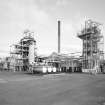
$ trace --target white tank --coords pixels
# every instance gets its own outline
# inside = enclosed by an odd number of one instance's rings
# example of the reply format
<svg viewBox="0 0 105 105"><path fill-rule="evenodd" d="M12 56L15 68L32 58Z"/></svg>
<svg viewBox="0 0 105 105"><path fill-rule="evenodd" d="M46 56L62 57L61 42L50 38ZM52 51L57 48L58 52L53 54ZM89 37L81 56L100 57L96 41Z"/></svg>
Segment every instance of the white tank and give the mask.
<svg viewBox="0 0 105 105"><path fill-rule="evenodd" d="M29 64L33 64L34 62L35 55L34 54L34 46L35 46L33 42L29 47Z"/></svg>
<svg viewBox="0 0 105 105"><path fill-rule="evenodd" d="M48 67L48 71L49 73L52 72L52 68L50 67Z"/></svg>
<svg viewBox="0 0 105 105"><path fill-rule="evenodd" d="M56 68L54 66L53 68L53 72L56 72Z"/></svg>
<svg viewBox="0 0 105 105"><path fill-rule="evenodd" d="M47 67L45 66L39 65L34 67L34 71L36 71L40 73L47 73Z"/></svg>
<svg viewBox="0 0 105 105"><path fill-rule="evenodd" d="M43 73L47 73L47 68L43 66Z"/></svg>

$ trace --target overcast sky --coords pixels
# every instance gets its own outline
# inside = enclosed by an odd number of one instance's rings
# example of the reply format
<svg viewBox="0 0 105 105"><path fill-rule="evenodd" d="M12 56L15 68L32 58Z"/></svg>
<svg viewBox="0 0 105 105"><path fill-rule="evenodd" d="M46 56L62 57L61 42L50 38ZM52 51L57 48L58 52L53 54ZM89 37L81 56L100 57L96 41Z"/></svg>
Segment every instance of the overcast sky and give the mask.
<svg viewBox="0 0 105 105"><path fill-rule="evenodd" d="M24 37L23 36L23 33L25 29L30 29L28 30L34 31L34 36L36 40L38 54L51 54L51 52L57 52L57 20L61 19L61 52L64 53L68 53L82 51L82 41L78 38L77 37L77 32L80 30L85 19L92 19L103 24L103 28L104 28L103 34L105 34L105 0L0 0L0 57L8 55L9 51L11 45L18 42L20 38Z"/></svg>

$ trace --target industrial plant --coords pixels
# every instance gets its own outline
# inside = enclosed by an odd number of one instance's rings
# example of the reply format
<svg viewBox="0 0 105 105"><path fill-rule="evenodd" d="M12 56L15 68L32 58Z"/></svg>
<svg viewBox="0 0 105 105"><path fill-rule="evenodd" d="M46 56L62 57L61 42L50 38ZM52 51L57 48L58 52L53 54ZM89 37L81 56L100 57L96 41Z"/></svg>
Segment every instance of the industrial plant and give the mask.
<svg viewBox="0 0 105 105"><path fill-rule="evenodd" d="M97 22L90 20L86 20L85 23L84 27L81 31L77 33L77 37L81 39L83 43L82 48L82 52L81 56L78 57L73 55L66 54L62 54L61 51L61 39L60 41L61 35L61 21L58 21L58 51L56 52L52 52L52 54L48 56L41 56L37 54L37 49L36 44L37 42L34 37L34 32L32 32L29 30L25 30L23 34L24 35L23 38L19 39L21 40L15 44L11 45L10 56L5 58L5 59L3 62L1 59L0 64L0 66L1 70L18 71L24 71L32 73L55 73L68 72L66 73L72 72L91 73L103 73L105 72L104 51L104 46L103 48L104 42L104 38L101 32L100 25L101 27L101 24Z"/></svg>
<svg viewBox="0 0 105 105"><path fill-rule="evenodd" d="M103 63L102 63L104 60L104 38L101 32L101 29L99 28L101 24L97 22L95 22L91 20L87 20L86 22L85 20L85 26L78 35L79 38L82 39L83 43L82 54L82 71L85 72L103 72Z"/></svg>

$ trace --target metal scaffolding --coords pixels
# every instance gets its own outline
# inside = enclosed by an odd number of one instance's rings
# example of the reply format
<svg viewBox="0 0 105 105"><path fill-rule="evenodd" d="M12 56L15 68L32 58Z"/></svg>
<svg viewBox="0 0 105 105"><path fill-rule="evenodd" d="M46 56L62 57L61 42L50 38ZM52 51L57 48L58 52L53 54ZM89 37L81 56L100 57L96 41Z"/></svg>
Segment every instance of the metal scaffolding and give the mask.
<svg viewBox="0 0 105 105"><path fill-rule="evenodd" d="M82 32L78 33L78 37L83 40L83 48L82 52L83 50L82 55L83 59L82 60L82 68L83 72L93 72L95 70L97 72L102 72L100 68L101 64L101 62L104 58L104 38L102 34L101 35L101 30L100 28L101 24L91 20L87 20L86 22L85 20L85 27L80 31ZM87 71L84 71L85 70Z"/></svg>
<svg viewBox="0 0 105 105"><path fill-rule="evenodd" d="M33 61L34 63L35 53L36 55L35 51L36 47L36 42L34 38L35 37L33 37L31 32L27 30L28 31L24 31L25 36L20 40L18 44L14 44L13 47L14 45L14 51L10 52L12 57L14 54L15 58L15 61L18 62L16 61L21 62L21 66L21 68L20 66L20 65L19 65L16 63L18 65L14 65L17 66L17 67L14 67L16 68L18 67L19 68L23 69L21 70L27 71L29 68L30 63L32 63L31 60L32 56L33 57ZM33 49L31 47L33 44ZM33 50L33 52L31 51Z"/></svg>

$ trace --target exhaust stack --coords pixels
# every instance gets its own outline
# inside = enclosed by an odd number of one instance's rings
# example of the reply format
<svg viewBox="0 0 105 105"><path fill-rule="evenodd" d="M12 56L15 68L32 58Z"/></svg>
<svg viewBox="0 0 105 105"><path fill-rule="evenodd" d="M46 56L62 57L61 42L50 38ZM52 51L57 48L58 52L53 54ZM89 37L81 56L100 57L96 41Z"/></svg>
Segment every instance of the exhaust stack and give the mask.
<svg viewBox="0 0 105 105"><path fill-rule="evenodd" d="M60 53L61 48L60 50L61 45L59 44L61 44L60 41L61 29L60 31L61 27L61 22L62 21L58 20L58 53Z"/></svg>

